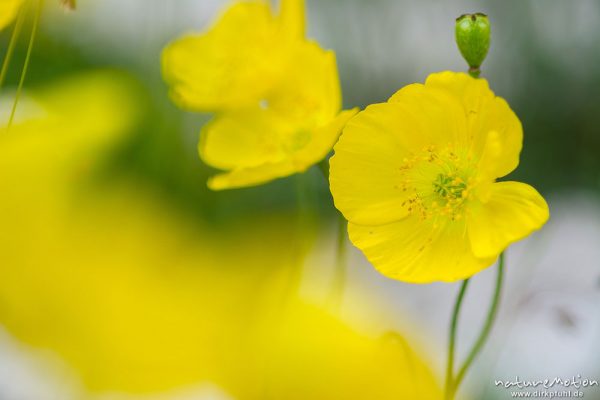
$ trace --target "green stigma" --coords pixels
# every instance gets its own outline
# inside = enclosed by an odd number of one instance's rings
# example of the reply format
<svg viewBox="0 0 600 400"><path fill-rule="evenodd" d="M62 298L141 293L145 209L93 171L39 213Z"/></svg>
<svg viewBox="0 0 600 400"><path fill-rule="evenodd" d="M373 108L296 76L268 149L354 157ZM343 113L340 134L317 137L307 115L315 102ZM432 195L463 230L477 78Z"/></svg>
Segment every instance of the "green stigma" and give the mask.
<svg viewBox="0 0 600 400"><path fill-rule="evenodd" d="M462 199L464 192L467 188L467 184L461 178L444 174L439 174L434 182L433 181L434 192L446 200L451 200Z"/></svg>

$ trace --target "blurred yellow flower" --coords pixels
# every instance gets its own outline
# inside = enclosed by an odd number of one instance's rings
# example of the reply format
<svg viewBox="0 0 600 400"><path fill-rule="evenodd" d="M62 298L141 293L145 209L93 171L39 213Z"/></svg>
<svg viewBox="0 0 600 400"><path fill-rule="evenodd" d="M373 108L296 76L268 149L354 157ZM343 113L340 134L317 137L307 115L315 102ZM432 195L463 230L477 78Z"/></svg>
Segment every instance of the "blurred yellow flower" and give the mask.
<svg viewBox="0 0 600 400"><path fill-rule="evenodd" d="M255 185L303 171L324 158L332 148L343 126L357 110L341 111L341 93L334 52L321 49L315 42L304 39L304 5L302 0L283 0L280 13L276 15L266 1L235 2L221 17L215 25L204 34L186 36L168 45L163 54L163 70L165 78L171 87L171 96L177 104L188 110L217 112L215 119L203 128L199 148L200 157L209 165L228 172L216 176L209 180L209 187L215 190Z"/></svg>
<svg viewBox="0 0 600 400"><path fill-rule="evenodd" d="M255 333L256 342L250 347L249 358L242 363L250 387L255 387L255 392L239 392L238 399L263 399L267 398L291 400L363 400L367 399L388 400L404 399L419 400L442 400L442 395L430 368L421 357L402 336L392 333L376 338L361 334L322 309L297 301L285 310L285 314L281 322L269 318Z"/></svg>
<svg viewBox="0 0 600 400"><path fill-rule="evenodd" d="M541 227L549 217L548 206L538 192L529 185L516 182L494 182L498 178L507 175L517 167L522 144L522 128L519 120L503 99L495 96L484 79L475 79L463 73L443 72L430 75L425 84L414 84L401 89L385 103L372 105L349 122L335 148L335 155L331 160L330 183L336 206L349 221L349 234L352 241L381 273L392 278L409 282L453 281L466 278L491 265L508 245L523 238Z"/></svg>
<svg viewBox="0 0 600 400"><path fill-rule="evenodd" d="M238 222L238 226L210 229L196 222L132 178L112 175L103 169L112 148L133 132L140 102L127 78L115 72L100 72L72 78L25 95L10 132L0 131L0 267L0 323L15 339L60 357L82 382L86 392L77 398L106 398L111 393L138 394L160 393L211 381L234 399L251 400L270 398L291 400L440 399L438 386L424 360L399 337L383 340L360 333L318 307L293 297L289 302L282 302L289 280L290 267L298 262L298 250L288 244L298 242L299 231L280 216Z"/></svg>
<svg viewBox="0 0 600 400"><path fill-rule="evenodd" d="M24 1L25 0L0 0L0 30L4 29L7 26L13 21L17 14L20 8Z"/></svg>

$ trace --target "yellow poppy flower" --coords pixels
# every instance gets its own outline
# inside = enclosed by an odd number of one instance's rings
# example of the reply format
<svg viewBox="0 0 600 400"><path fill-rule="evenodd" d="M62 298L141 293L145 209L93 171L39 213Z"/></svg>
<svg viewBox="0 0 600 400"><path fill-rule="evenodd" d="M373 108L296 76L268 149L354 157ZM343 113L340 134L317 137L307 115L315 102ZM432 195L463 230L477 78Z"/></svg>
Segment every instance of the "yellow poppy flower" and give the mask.
<svg viewBox="0 0 600 400"><path fill-rule="evenodd" d="M164 79L169 83L171 97L180 107L194 111L205 111L209 112L255 104L264 97L284 74L295 44L301 42L304 30L303 14L300 0L284 0L281 15L276 15L266 0L237 1L224 12L215 25L202 34L188 34L176 40L165 48L162 57Z"/></svg>
<svg viewBox="0 0 600 400"><path fill-rule="evenodd" d="M0 30L4 29L7 26L13 21L17 14L20 8L24 1L25 0L0 0Z"/></svg>
<svg viewBox="0 0 600 400"><path fill-rule="evenodd" d="M199 146L200 157L209 165L228 172L218 175L209 181L209 187L216 190L255 185L303 171L324 158L331 149L344 125L357 110L341 111L341 93L334 52L322 50L316 43L304 39L304 9L302 0L283 0L280 13L276 15L266 1L239 2L230 7L213 27L201 35L190 35L176 41L167 47L163 54L163 69L165 78L171 87L171 97L181 107L195 111L219 112L214 120L204 127Z"/></svg>
<svg viewBox="0 0 600 400"><path fill-rule="evenodd" d="M371 105L349 122L335 148L335 156L331 159L330 184L336 206L349 221L349 234L352 241L381 273L392 278L409 282L453 281L466 278L491 265L508 245L523 238L541 227L549 217L548 206L538 192L529 185L516 182L494 182L517 168L522 144L522 128L519 120L504 99L495 96L484 79L475 79L463 73L443 72L430 75L425 84L414 84L401 89L385 103Z"/></svg>

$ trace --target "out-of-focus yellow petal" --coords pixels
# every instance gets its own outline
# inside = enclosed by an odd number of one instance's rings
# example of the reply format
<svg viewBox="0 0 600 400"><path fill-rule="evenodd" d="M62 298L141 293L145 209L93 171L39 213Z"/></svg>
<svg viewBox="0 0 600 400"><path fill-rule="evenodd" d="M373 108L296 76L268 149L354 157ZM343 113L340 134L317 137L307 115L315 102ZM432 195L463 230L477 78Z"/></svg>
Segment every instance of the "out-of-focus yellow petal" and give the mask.
<svg viewBox="0 0 600 400"><path fill-rule="evenodd" d="M288 120L290 124L300 128L313 128L330 122L341 109L341 92L337 68L335 53L321 49L316 42L306 42L296 46L293 55L293 60L286 70L285 75L267 98L267 107Z"/></svg>
<svg viewBox="0 0 600 400"><path fill-rule="evenodd" d="M138 182L127 179L96 182L94 178L107 148L127 130L127 96L128 84L108 73L65 82L27 98L37 98L39 107L23 107L17 124L0 139L0 217L0 263L3 272L0 282L0 322L11 334L28 345L54 353L74 369L89 393L157 393L210 380L239 400L272 398L294 400L363 400L367 398L437 400L441 398L434 376L419 355L399 336L386 340L365 336L318 307L296 299L287 302L291 267L298 262L298 229L280 216L249 221L236 227L209 230L193 223ZM79 88L79 96L71 97L73 88ZM103 130L90 123L97 119Z"/></svg>
<svg viewBox="0 0 600 400"><path fill-rule="evenodd" d="M297 163L306 167L313 165L324 159L330 152L339 137L342 130L348 121L358 112L358 108L349 110L345 110L339 113L337 117L328 124L317 128L312 134L312 140L306 146L295 153L294 158Z"/></svg>
<svg viewBox="0 0 600 400"><path fill-rule="evenodd" d="M139 116L138 98L134 91L135 85L126 74L116 71L97 71L74 76L31 92L25 92L18 106L12 127L7 132L6 125L13 99L12 95L0 98L0 139L4 154L2 158L7 162L20 163L19 169L38 172L40 181L43 175L51 172L45 164L51 165L56 169L62 168L76 171L73 165L83 163L81 172L86 171L89 166L88 158L94 157L108 145L120 139L128 131ZM66 169L62 175L55 172L62 179L66 179ZM16 167L7 168L12 172ZM14 178L21 182L22 178Z"/></svg>
<svg viewBox="0 0 600 400"><path fill-rule="evenodd" d="M339 113L341 97L334 53L319 48L315 43L308 42L297 47L294 53L297 61L287 72L285 77L264 101L253 107L222 112L203 129L199 149L201 157L209 166L230 171L216 176L209 181L209 187L216 190L256 185L303 171L324 158L331 150L345 123L357 110L352 110Z"/></svg>
<svg viewBox="0 0 600 400"><path fill-rule="evenodd" d="M478 257L496 257L509 245L527 236L544 225L549 218L549 208L542 196L532 187L526 184L517 182L501 182L492 184L489 193L489 199L485 202L477 202L470 207L467 217L467 228L472 250Z"/></svg>
<svg viewBox="0 0 600 400"><path fill-rule="evenodd" d="M400 335L388 335L384 338L374 338L359 333L320 308L300 302L296 302L285 310L278 323L273 324L274 320L266 320L253 336L256 341L249 347L248 360L242 363L247 378L245 382L238 381L237 390L231 393L242 399L262 399L267 397L290 400L353 400L376 399L381 400L404 399L427 400L441 399L439 388L431 372L422 359Z"/></svg>
<svg viewBox="0 0 600 400"><path fill-rule="evenodd" d="M204 34L185 37L174 42L165 49L163 55L163 70L165 78L171 86L171 95L179 105L190 110L218 112L214 120L203 130L199 150L201 157L207 164L227 172L210 179L209 188L220 189L255 185L303 171L326 156L349 113L340 114L341 94L335 54L320 48L317 43L305 39L305 8L303 0L281 0L279 12L276 16L266 1L239 2L230 7L212 29Z"/></svg>
<svg viewBox="0 0 600 400"><path fill-rule="evenodd" d="M280 21L283 34L288 36L292 40L299 40L304 38L306 29L305 16L305 0L281 0L280 7Z"/></svg>
<svg viewBox="0 0 600 400"><path fill-rule="evenodd" d="M93 140L98 136L105 140L104 136L115 135L115 129L130 125L138 112L138 108L135 104L139 98L131 91L135 86L132 79L125 73L115 70L102 70L75 75L58 82L47 84L35 91L25 92L24 107L17 107L13 128L18 128L20 124L28 128L32 122L42 123L47 127L54 127L60 124L71 124L73 128L94 130L95 135L88 135L89 140ZM12 95L1 98L0 110L1 128L5 127L13 100ZM100 120L100 116L106 116L107 110L113 110L115 106L124 112ZM66 130L63 135L71 134L75 136L80 133ZM96 124L85 124L94 121Z"/></svg>
<svg viewBox="0 0 600 400"><path fill-rule="evenodd" d="M280 139L281 135L291 135L289 124L270 111L257 107L248 109L237 110L221 114L205 125L202 130L199 145L199 154L203 161L213 167L226 170L231 169L250 168L269 163L279 162L285 159L285 153Z"/></svg>
<svg viewBox="0 0 600 400"><path fill-rule="evenodd" d="M140 392L157 391L208 380L226 379L240 349L230 350L262 304L262 290L280 279L299 255L292 243L297 242L295 225L261 219L261 224L252 223L253 235L247 235L247 230L229 230L223 237L218 232L201 230L190 224L138 182L124 181L96 181L106 150L126 133L133 117L129 82L118 75L97 73L59 83L23 98L30 107L21 107L15 125L0 137L0 214L3 222L0 231L0 264L2 268L0 287L0 322L10 333L31 346L51 350L76 371L88 389L95 392L112 391Z"/></svg>
<svg viewBox="0 0 600 400"><path fill-rule="evenodd" d="M288 159L281 162L264 164L254 167L235 169L229 172L215 175L208 180L208 187L213 190L220 190L237 188L257 185L266 183L278 178L286 177L299 171L292 161Z"/></svg>
<svg viewBox="0 0 600 400"><path fill-rule="evenodd" d="M20 8L24 1L25 0L0 0L0 30L4 29L7 26L14 20Z"/></svg>
<svg viewBox="0 0 600 400"><path fill-rule="evenodd" d="M353 116L357 110L342 111L332 122L311 132L303 131L292 133L282 142L276 135L285 132L288 127L280 126L280 130L269 130L268 123L281 120L269 113L262 119L253 118L261 113L250 113L245 120L239 118L240 113L232 113L232 116L220 117L209 123L203 133L205 139L201 140L200 153L205 162L218 168L233 168L231 171L217 175L209 179L208 186L213 190L222 190L257 185L304 171L321 160L328 154L347 120ZM264 124L265 129L256 129L259 124ZM230 129L240 123L239 130ZM216 151L217 145L222 150L221 154ZM238 132L240 136L239 141L235 142ZM301 150L295 151L294 146L298 146ZM224 127L222 131L212 129ZM225 160L230 160L230 164L225 164ZM245 143L244 147L238 146ZM211 154L210 145L213 149Z"/></svg>
<svg viewBox="0 0 600 400"><path fill-rule="evenodd" d="M384 275L394 279L412 283L428 283L436 281L445 281L450 282L466 278L491 265L497 255L486 258L476 258L470 248L465 223L448 223L434 227L430 221L422 221L418 216L411 216L399 221L389 224L374 226L365 226L349 223L349 233L352 243L362 250L369 261Z"/></svg>
<svg viewBox="0 0 600 400"><path fill-rule="evenodd" d="M163 72L166 81L170 84L171 96L180 107L196 111L213 111L253 104L262 99L285 72L284 66L289 56L280 36L278 23L268 3L264 1L245 1L235 3L227 10L210 30L203 34L186 36L176 40L165 48L162 56Z"/></svg>

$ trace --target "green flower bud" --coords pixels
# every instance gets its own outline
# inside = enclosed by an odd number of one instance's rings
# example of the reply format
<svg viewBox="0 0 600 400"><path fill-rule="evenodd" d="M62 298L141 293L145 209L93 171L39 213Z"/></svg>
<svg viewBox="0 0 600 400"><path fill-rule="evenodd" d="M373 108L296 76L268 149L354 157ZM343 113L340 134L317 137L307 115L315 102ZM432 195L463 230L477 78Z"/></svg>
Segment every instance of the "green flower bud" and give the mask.
<svg viewBox="0 0 600 400"><path fill-rule="evenodd" d="M480 68L487 55L490 45L491 28L488 17L484 14L480 13L474 14L465 14L456 19L455 37L459 49L463 57L467 62L469 66L469 72L473 77L478 77L480 73Z"/></svg>

